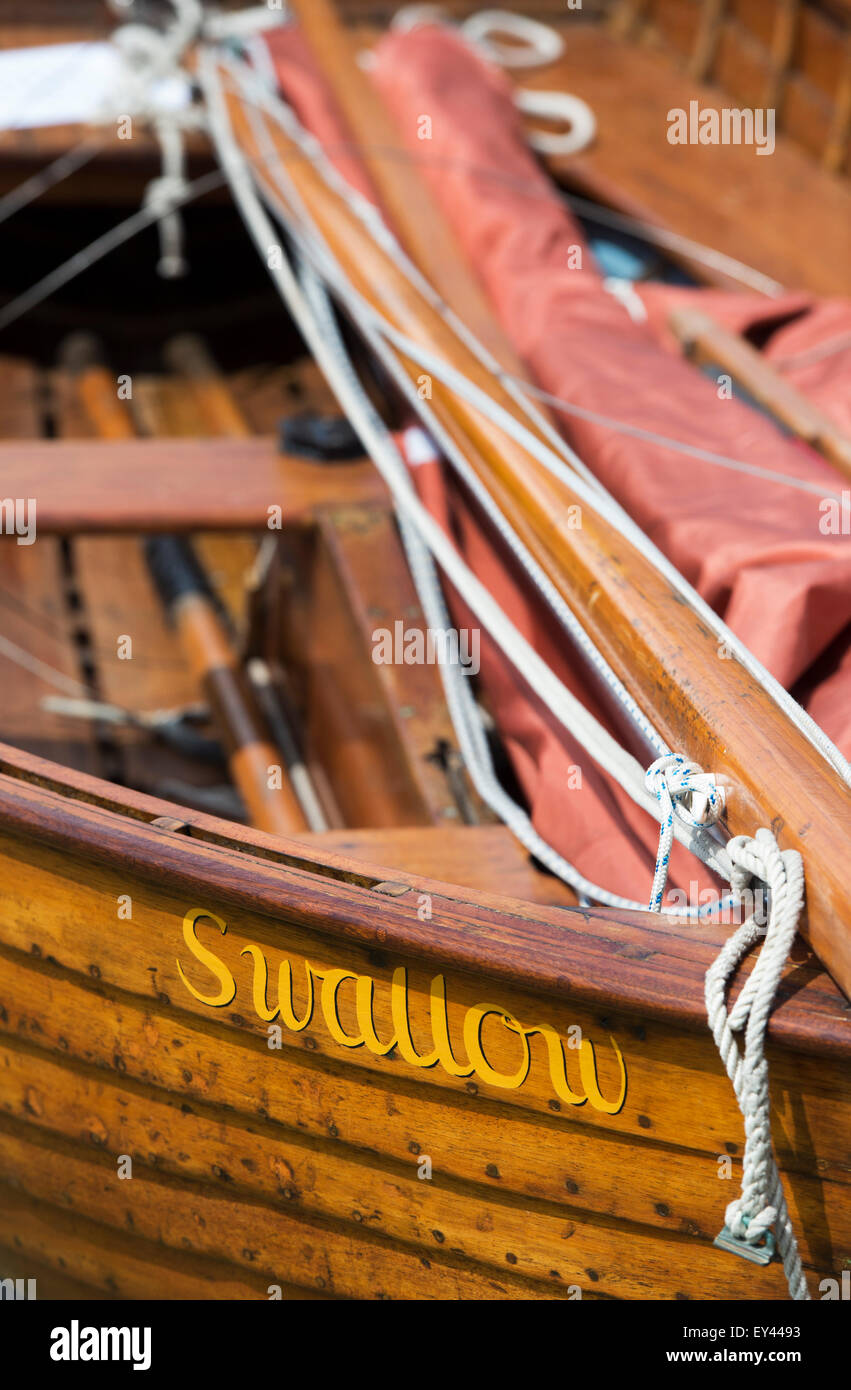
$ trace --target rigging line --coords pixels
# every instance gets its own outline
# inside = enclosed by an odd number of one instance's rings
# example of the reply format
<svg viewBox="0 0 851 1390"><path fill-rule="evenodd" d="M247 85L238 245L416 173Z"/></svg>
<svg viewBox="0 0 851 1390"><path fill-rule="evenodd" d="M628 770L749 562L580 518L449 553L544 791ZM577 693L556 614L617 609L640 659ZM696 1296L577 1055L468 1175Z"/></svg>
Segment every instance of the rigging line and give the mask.
<svg viewBox="0 0 851 1390"><path fill-rule="evenodd" d="M598 481L595 487L599 496L590 500L589 505L600 510L615 527L627 536L728 647L748 672L766 691L789 719L847 783L851 783L851 767L826 734L727 626ZM335 263L327 264L321 271L359 323L369 318L379 325L387 323L343 277ZM555 457L520 425L515 425L532 443L527 445L548 469L582 494L578 479L565 468L563 460ZM474 399L472 383L440 360L431 369L452 388L476 405L481 393ZM278 100L260 87L261 105L288 130L292 124L298 125L293 114ZM499 409L488 397L480 406L495 419ZM584 464L574 454L583 478L594 478ZM301 241L309 260L316 256L316 247ZM290 225L293 213L283 214L284 225ZM240 66L256 84L255 76L244 65ZM417 345L409 345L416 361ZM239 83L241 74L233 70L233 75ZM251 167L261 161L246 160ZM290 226L291 235L298 233ZM262 162L268 171L268 161Z"/></svg>
<svg viewBox="0 0 851 1390"><path fill-rule="evenodd" d="M361 331L413 407L425 417L430 433L515 557L589 665L609 688L640 735L657 756L669 750L544 571L535 560L447 431L443 427L431 407L419 399L416 389L396 356L377 332L366 324L361 324ZM286 177L292 203L297 203L323 251L331 260L331 253L322 235L309 215L297 190L283 168L281 161L276 161L282 177ZM261 114L253 109L249 113L249 120L258 139L258 147L270 138ZM299 252L305 275L309 273L311 288L317 275L311 261ZM268 198L268 191L263 189L262 176L257 176L262 192ZM269 140L270 152L274 158L277 153ZM325 323L324 306L321 317Z"/></svg>
<svg viewBox="0 0 851 1390"><path fill-rule="evenodd" d="M350 285L336 288L357 322L372 321L390 342L406 357L422 366L500 427L610 524L635 545L718 636L846 783L851 784L851 766L824 732L766 669L611 496L590 486L578 475L569 473L562 461L554 455L523 425L462 373L451 367L443 358L428 351L401 333L381 315Z"/></svg>
<svg viewBox="0 0 851 1390"><path fill-rule="evenodd" d="M95 694L93 688L64 674L0 634L0 655L55 687L74 697L78 697L82 694L90 696Z"/></svg>
<svg viewBox="0 0 851 1390"><path fill-rule="evenodd" d="M243 64L227 63L228 70L254 115L262 107L280 123L331 186L335 188L381 243L416 287L447 316L456 332L507 390L557 451L595 487L603 486L546 418L527 398L532 395L559 407L566 413L582 416L582 408L561 398L552 397L506 371L445 302L400 246L375 204L353 190L329 159L325 150L303 127L285 103L267 91L255 73ZM656 435L612 418L588 412L584 417L619 431L714 465L721 466L801 491L811 492L822 500L840 500L839 494L828 492L823 486L694 446L664 435ZM271 146L271 160L280 171L283 161ZM255 100L246 89L250 86L257 89L259 100ZM268 149L271 144L264 124L262 130Z"/></svg>
<svg viewBox="0 0 851 1390"><path fill-rule="evenodd" d="M414 286L447 321L459 337L488 371L498 378L506 391L553 448L594 487L603 488L595 476L547 417L524 393L497 360L409 257L386 222L378 206L356 191L337 170L318 141L303 128L294 113L276 96L266 90L250 67L228 61L225 65L231 80L230 86L246 103L252 125L267 152L262 168L267 172L271 162L284 176L284 163L271 141L261 111L265 110L290 136L332 189L336 191ZM256 86L261 100L254 100L246 91L246 83ZM304 214L317 236L315 224ZM292 181L287 177L288 186L292 189Z"/></svg>
<svg viewBox="0 0 851 1390"><path fill-rule="evenodd" d="M702 243L628 214L617 212L556 187L545 189L535 182L507 174L500 170L465 160L416 153L397 147L368 146L370 156L429 169L466 173L489 180L525 197L544 202L566 203L596 221L613 229L631 232L641 239L661 248L680 252L749 286L768 298L776 298L785 293L787 289L779 282L741 261ZM367 148L356 142L342 141L322 146L326 155L361 156Z"/></svg>
<svg viewBox="0 0 851 1390"><path fill-rule="evenodd" d="M799 478L711 451L585 408L519 378L511 378L530 394L562 413L610 428L613 432L623 434L702 461L815 495L822 500L841 500L841 494L831 492L817 482Z"/></svg>
<svg viewBox="0 0 851 1390"><path fill-rule="evenodd" d="M162 217L163 207L158 203L140 209L106 232L0 309L0 332L7 327L110 252ZM183 192L168 199L170 208L176 209L222 186L225 181L222 171L215 169L191 182Z"/></svg>
<svg viewBox="0 0 851 1390"><path fill-rule="evenodd" d="M560 189L561 199L589 219L615 230L630 232L654 245L670 250L679 251L755 289L769 298L776 298L787 292L785 287L779 282L741 261L704 244L640 218L605 207L579 195Z"/></svg>
<svg viewBox="0 0 851 1390"><path fill-rule="evenodd" d="M51 188L89 163L106 146L103 138L88 137L69 151L64 152L53 161L24 181L0 199L0 225Z"/></svg>
<svg viewBox="0 0 851 1390"><path fill-rule="evenodd" d="M839 494L828 491L820 484L801 479L692 445L665 435L648 432L622 421L590 411L560 397L553 396L506 371L489 351L485 349L404 252L375 205L352 189L328 158L325 149L307 133L287 106L264 88L250 68L229 62L226 67L238 86L240 95L253 110L265 109L299 145L303 152L329 184L345 199L353 212L360 217L415 286L448 317L455 331L523 408L550 443L592 485L602 490L602 484L541 413L523 398L530 394L567 414L571 414L710 464L760 478L771 483L814 494L823 500L841 500ZM283 162L272 146L270 159L281 170ZM256 89L258 100L250 95L251 88Z"/></svg>
<svg viewBox="0 0 851 1390"><path fill-rule="evenodd" d="M531 853L578 892L611 907L643 911L645 904L617 895L587 879L583 874L540 835L525 810L509 796L498 780L480 716L468 678L456 665L440 662L439 671L464 761L479 794ZM301 283L321 334L384 445L400 488L408 484L408 470L395 442L362 387L342 339L325 286L307 261L301 261ZM396 512L403 543L421 603L431 629L446 630L451 623L434 560L423 538L402 507L397 505ZM734 905L733 897L723 897L716 903L687 908L669 907L660 909L665 915L703 917Z"/></svg>
<svg viewBox="0 0 851 1390"><path fill-rule="evenodd" d="M231 129L215 61L209 52L202 52L199 76L207 98L211 132L236 201L258 251L309 346L331 382L345 412L350 416L374 462L394 493L396 501L417 528L451 582L503 650L522 677L553 714L586 748L596 763L609 772L637 803L658 820L655 800L648 792L641 764L622 747L567 688L529 644L460 555L454 544L420 501L410 477L400 480L394 472L392 453L384 447L383 437L360 406L360 399L333 358L323 335L318 331L309 306L285 256L271 264L267 248L275 243L275 229L264 211L255 187L256 174L242 155ZM724 877L729 878L731 867L724 847L699 826L686 824L678 818L674 828L677 838Z"/></svg>

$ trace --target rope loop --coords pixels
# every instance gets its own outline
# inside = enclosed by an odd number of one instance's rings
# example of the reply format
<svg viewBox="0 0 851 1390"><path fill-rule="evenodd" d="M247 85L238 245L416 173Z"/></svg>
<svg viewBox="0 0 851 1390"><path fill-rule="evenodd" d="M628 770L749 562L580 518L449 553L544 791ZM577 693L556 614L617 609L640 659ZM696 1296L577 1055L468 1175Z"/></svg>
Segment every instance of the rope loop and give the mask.
<svg viewBox="0 0 851 1390"><path fill-rule="evenodd" d="M489 60L507 68L518 68L536 66L556 61L564 51L564 41L560 33L553 27L531 18L508 11L495 9L479 11L468 17L459 27L463 36L482 51ZM495 36L500 34L516 41L510 44L500 43Z"/></svg>
<svg viewBox="0 0 851 1390"><path fill-rule="evenodd" d="M769 918L760 954L734 1006L729 1010L726 1001L727 987L740 961L764 934L753 915L732 935L705 976L705 998L710 1027L743 1116L745 1136L741 1195L726 1207L724 1230L715 1242L725 1249L737 1247L743 1255L766 1246L770 1250L775 1236L793 1300L807 1300L809 1296L772 1146L768 1065L763 1048L771 1007L793 942L804 899L803 860L797 851L781 850L772 831L761 827L753 837L735 836L726 846L733 865L733 885L740 894L753 878L766 884L769 894Z"/></svg>

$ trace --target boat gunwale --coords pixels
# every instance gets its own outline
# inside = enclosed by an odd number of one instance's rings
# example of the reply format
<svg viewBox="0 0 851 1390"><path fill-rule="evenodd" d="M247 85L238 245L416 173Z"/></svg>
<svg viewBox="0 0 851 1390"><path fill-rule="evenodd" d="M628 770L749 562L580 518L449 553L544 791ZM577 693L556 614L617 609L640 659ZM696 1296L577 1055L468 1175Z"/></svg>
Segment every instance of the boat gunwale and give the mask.
<svg viewBox="0 0 851 1390"><path fill-rule="evenodd" d="M708 1035L703 994L704 971L731 929L702 923L700 929L682 919L626 911L545 906L475 891L394 869L384 871L307 842L283 839L133 792L0 743L0 837L37 846L97 864L125 863L144 881L170 891L191 894L212 909L248 911L279 924L287 920L328 940L346 940L385 956L396 952L428 969L484 975L510 987L659 1022ZM780 988L768 1035L777 1046L833 1058L851 1058L851 1031L847 1027L849 1004L827 974L813 959L795 962ZM432 895L432 919L420 922L411 892ZM395 896L380 890L387 882L407 890Z"/></svg>

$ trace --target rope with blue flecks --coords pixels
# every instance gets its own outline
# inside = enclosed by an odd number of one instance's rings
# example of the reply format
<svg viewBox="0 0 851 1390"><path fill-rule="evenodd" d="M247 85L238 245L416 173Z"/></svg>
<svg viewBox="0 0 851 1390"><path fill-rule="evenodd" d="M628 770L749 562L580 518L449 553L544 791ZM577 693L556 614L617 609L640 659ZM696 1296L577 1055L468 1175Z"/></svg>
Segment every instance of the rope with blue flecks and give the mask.
<svg viewBox="0 0 851 1390"><path fill-rule="evenodd" d="M645 778L648 789L655 794L660 804L660 836L649 906L651 911L660 911L668 875L670 859L674 836L674 819L675 815L691 826L714 824L724 808L723 790L717 786L713 775L705 773L700 766L679 754L669 753L659 758L649 767Z"/></svg>

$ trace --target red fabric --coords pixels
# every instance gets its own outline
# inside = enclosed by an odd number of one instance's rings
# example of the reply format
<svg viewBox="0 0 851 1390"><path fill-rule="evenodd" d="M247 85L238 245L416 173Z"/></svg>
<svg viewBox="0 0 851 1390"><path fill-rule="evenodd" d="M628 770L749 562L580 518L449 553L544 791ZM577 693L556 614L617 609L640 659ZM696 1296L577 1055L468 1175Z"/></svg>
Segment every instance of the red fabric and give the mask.
<svg viewBox="0 0 851 1390"><path fill-rule="evenodd" d="M851 432L851 301L845 299L819 300L803 294L788 294L774 300L751 294L649 283L636 286L655 334L663 345L677 352L677 343L667 326L667 317L673 308L698 307L730 330L747 336L757 330L760 338L765 338L762 353L788 383L803 393L842 429Z"/></svg>
<svg viewBox="0 0 851 1390"><path fill-rule="evenodd" d="M325 152L342 176L360 193L375 198L369 178L359 157L355 151L351 134L334 96L316 69L307 44L299 30L291 26L282 26L269 31L264 37L280 87L302 124L322 141Z"/></svg>
<svg viewBox="0 0 851 1390"><path fill-rule="evenodd" d="M789 296L783 303L710 291L642 287L650 321L636 324L603 286L581 232L528 151L507 82L447 30L425 27L385 36L371 74L516 346L545 389L591 410L714 452L815 481L827 492L838 492L842 480L818 454L781 436L771 423L737 400L719 400L713 385L665 345L664 304L675 294L691 296L731 326L741 330L767 317L786 321L776 332L776 350L794 356L847 321L834 306L814 306L807 296ZM560 416L565 435L619 500L772 672L788 687L809 680L807 703L826 731L851 752L851 660L842 656L841 634L851 622L851 549L847 538L822 535L818 497L749 478L613 432L610 428ZM641 900L647 895L656 844L654 824L561 731L483 634L481 678L539 831L593 880ZM602 696L573 673L560 636L479 518L435 463L416 470L417 485L433 511L458 538L466 558L519 627L571 688L614 728ZM302 117L330 148L342 145L340 118L309 68L296 35L281 30L271 46L283 87ZM832 400L848 358L841 355L806 369ZM676 848L671 879L680 885L697 878L696 861ZM422 114L431 116L431 141L416 138ZM582 790L569 790L570 767L582 768ZM576 246L582 249L582 269L570 269Z"/></svg>

